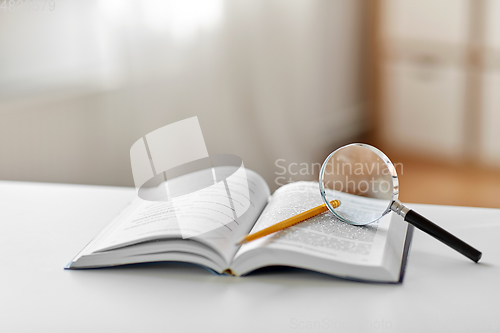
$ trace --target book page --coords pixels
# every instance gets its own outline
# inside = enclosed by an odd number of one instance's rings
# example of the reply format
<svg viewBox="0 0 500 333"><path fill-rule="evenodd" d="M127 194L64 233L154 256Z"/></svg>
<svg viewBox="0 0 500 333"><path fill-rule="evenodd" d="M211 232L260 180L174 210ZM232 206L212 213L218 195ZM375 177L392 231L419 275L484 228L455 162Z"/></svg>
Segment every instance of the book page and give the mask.
<svg viewBox="0 0 500 333"><path fill-rule="evenodd" d="M248 233L267 203L270 194L269 189L262 177L249 169L242 169L246 175L237 175L227 180L227 186L221 182L191 194L187 194L168 201L147 201L137 198L99 237L92 248L92 252L107 251L121 247L142 242L170 238L188 238L196 240L208 245L219 253L229 262L238 248L235 244L239 238ZM197 172L181 177L189 177L189 182L197 182ZM231 195L227 190L231 188Z"/></svg>
<svg viewBox="0 0 500 333"><path fill-rule="evenodd" d="M347 262L351 264L369 264L380 265L382 258L390 220L390 214L371 224L364 226L351 225L336 218L330 211L321 214L283 230L246 244L241 247L236 256L236 258L252 250L265 248L272 249L288 250L328 259ZM251 233L258 231L319 205L323 204L318 183L314 182L296 182L282 187L276 191L255 225ZM349 195L341 200L353 200L360 211L372 209L374 205L388 204L385 202Z"/></svg>

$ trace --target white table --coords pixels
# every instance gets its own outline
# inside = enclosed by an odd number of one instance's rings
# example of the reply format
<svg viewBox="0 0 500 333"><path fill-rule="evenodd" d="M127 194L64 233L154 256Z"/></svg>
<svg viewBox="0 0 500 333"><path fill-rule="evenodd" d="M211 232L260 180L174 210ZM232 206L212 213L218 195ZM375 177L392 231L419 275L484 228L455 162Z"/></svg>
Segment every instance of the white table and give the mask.
<svg viewBox="0 0 500 333"><path fill-rule="evenodd" d="M263 273L240 278L213 275L199 267L173 263L81 271L67 271L62 269L114 216L134 195L134 190L125 188L14 182L0 182L0 259L0 332L277 332L365 331L382 332L500 332L500 210L475 208L422 205L409 205L482 251L483 257L480 264L476 264L419 231L415 232L404 283L400 285L382 285L351 282L315 273L294 270Z"/></svg>

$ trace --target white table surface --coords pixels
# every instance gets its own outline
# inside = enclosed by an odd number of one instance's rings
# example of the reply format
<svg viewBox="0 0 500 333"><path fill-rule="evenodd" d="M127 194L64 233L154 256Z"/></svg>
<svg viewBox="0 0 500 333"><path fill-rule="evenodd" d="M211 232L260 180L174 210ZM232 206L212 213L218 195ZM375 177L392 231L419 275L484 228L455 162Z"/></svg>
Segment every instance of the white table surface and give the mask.
<svg viewBox="0 0 500 333"><path fill-rule="evenodd" d="M80 271L67 271L62 268L134 197L134 190L126 188L0 181L0 332L7 332L311 332L347 331L362 332L500 332L500 210L492 209L423 205L408 205L484 252L480 264L476 264L421 232L416 230L403 285L382 285L351 282L316 273L294 270L262 273L241 278L214 275L199 267L173 263Z"/></svg>

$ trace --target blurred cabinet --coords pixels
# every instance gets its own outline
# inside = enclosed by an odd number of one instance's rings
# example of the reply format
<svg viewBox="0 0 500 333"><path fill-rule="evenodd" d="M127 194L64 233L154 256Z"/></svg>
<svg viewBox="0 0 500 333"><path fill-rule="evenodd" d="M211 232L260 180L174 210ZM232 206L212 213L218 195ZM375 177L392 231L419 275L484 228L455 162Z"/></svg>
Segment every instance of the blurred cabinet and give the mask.
<svg viewBox="0 0 500 333"><path fill-rule="evenodd" d="M383 0L382 5L384 27L383 27L386 37L390 38L440 42L445 43L459 44L464 43L467 37L468 28L467 26L468 20L469 0L442 0L438 1L426 0Z"/></svg>
<svg viewBox="0 0 500 333"><path fill-rule="evenodd" d="M384 140L392 147L409 152L416 152L421 155L437 155L453 159L458 157L461 153L463 134L463 117L464 101L463 97L465 78L464 72L455 68L427 68L426 64L402 62L385 65L385 73L388 78L386 89L386 115L385 127L383 131Z"/></svg>
<svg viewBox="0 0 500 333"><path fill-rule="evenodd" d="M439 1L421 0L387 0L383 2L382 38L385 48L383 63L384 90L385 94L382 113L384 128L381 129L382 139L389 145L400 150L417 152L422 155L437 155L452 159L458 158L461 154L464 137L464 120L466 71L463 65L466 51L468 18L467 12L469 2L465 0L443 0Z"/></svg>
<svg viewBox="0 0 500 333"><path fill-rule="evenodd" d="M500 165L500 0L487 0L485 8L486 17L485 20L485 27L484 70L482 74L482 83L483 89L482 96L482 110L481 153L482 161L488 164Z"/></svg>
<svg viewBox="0 0 500 333"><path fill-rule="evenodd" d="M405 151L423 156L452 160L474 159L485 163L500 164L500 0L442 0L438 1L424 0L381 0L380 5L380 33L378 40L382 46L380 64L383 88L382 102L379 106L379 138L384 145L400 151Z"/></svg>

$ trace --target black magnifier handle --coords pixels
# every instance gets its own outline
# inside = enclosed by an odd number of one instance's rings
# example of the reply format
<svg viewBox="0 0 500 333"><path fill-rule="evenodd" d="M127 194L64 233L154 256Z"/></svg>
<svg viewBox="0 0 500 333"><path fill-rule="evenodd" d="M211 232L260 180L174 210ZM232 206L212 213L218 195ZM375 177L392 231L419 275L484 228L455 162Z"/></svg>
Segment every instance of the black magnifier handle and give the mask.
<svg viewBox="0 0 500 333"><path fill-rule="evenodd" d="M392 209L402 216L403 216L405 221L409 223L459 252L476 263L480 260L482 253L445 230L421 215L412 210L410 210L397 201L393 205L397 204L401 205Z"/></svg>

